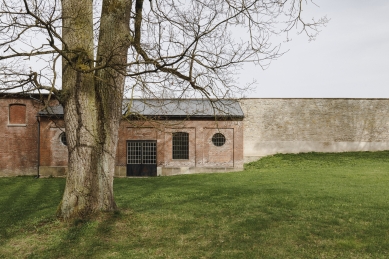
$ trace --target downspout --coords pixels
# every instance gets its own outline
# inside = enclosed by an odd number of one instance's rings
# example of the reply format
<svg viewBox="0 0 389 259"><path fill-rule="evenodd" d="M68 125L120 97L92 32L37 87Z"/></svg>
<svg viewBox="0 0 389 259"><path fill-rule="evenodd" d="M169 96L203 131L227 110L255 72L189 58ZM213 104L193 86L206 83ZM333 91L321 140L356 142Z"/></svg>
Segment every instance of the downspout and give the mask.
<svg viewBox="0 0 389 259"><path fill-rule="evenodd" d="M38 134L37 149L37 174L36 178L40 178L40 119L39 114L37 117L36 115L37 121Z"/></svg>
<svg viewBox="0 0 389 259"><path fill-rule="evenodd" d="M36 115L37 121L38 140L37 143L37 174L35 178L37 179L40 178L40 173L39 169L40 165L40 119L39 112L37 116ZM34 98L30 93L29 97L33 100L41 104L43 104L42 100L41 100Z"/></svg>

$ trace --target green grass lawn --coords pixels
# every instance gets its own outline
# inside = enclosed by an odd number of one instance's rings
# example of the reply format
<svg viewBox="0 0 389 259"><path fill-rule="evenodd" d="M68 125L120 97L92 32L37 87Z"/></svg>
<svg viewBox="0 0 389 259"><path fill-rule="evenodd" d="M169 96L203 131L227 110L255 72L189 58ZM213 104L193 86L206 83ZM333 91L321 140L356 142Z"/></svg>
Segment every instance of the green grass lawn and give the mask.
<svg viewBox="0 0 389 259"><path fill-rule="evenodd" d="M89 221L59 222L54 215L63 191L65 180L58 178L35 179L31 177L0 178L0 258L389 258L389 152L363 153L276 155L248 164L242 172L177 176L169 177L116 179L114 184L116 200L121 210L116 213L104 213Z"/></svg>

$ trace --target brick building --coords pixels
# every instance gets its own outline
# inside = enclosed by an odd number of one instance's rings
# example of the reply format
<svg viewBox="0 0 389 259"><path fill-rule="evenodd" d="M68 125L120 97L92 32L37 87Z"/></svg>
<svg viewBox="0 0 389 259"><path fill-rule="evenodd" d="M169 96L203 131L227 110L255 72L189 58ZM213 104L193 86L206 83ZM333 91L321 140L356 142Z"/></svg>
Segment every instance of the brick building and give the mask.
<svg viewBox="0 0 389 259"><path fill-rule="evenodd" d="M163 175L242 170L244 162L250 162L264 156L280 153L366 151L389 150L389 99L327 99L323 98L315 99L288 98L262 99L222 100L212 103L202 100L133 100L123 102L123 113L125 118L120 124L115 176L138 175ZM50 102L49 109L45 109L38 95L8 95L0 96L0 176L23 175L62 175L66 173L67 151L62 108L55 100Z"/></svg>
<svg viewBox="0 0 389 259"><path fill-rule="evenodd" d="M182 174L202 172L212 172L242 170L243 166L243 113L239 104L236 100L221 100L213 102L198 99L172 100L157 100L124 100L123 105L123 113L125 117L120 124L116 163L115 176L148 176ZM58 176L66 174L67 158L66 135L63 118L63 108L56 102L45 108L36 96L17 96L7 95L0 99L1 124L0 143L0 175L5 176L11 175L36 174L44 176Z"/></svg>
<svg viewBox="0 0 389 259"><path fill-rule="evenodd" d="M37 151L38 143L38 128L37 115L42 106L37 96L6 95L0 97L0 176L23 175L29 175L36 174L38 163L37 165L38 155Z"/></svg>

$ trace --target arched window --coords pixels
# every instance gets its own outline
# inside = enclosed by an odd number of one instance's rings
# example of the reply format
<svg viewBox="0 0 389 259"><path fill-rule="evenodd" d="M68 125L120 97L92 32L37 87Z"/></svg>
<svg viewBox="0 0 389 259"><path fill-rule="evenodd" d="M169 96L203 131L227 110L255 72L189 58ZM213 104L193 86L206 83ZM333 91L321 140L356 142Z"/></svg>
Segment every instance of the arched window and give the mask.
<svg viewBox="0 0 389 259"><path fill-rule="evenodd" d="M9 107L9 124L17 124L22 125L26 124L26 105L22 104L10 104Z"/></svg>
<svg viewBox="0 0 389 259"><path fill-rule="evenodd" d="M173 159L189 159L189 133L183 132L174 132L172 138L172 155Z"/></svg>

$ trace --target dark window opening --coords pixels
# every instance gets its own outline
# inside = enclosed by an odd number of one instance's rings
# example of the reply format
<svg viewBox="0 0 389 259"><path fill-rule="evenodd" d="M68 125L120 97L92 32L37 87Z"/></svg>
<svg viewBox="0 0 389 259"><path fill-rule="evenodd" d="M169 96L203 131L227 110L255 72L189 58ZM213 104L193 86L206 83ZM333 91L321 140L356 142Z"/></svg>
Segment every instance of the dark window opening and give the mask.
<svg viewBox="0 0 389 259"><path fill-rule="evenodd" d="M60 140L63 145L67 146L67 140L66 135L64 132L60 134Z"/></svg>
<svg viewBox="0 0 389 259"><path fill-rule="evenodd" d="M223 146L225 144L226 140L226 139L224 135L220 133L217 133L213 135L212 140L212 141L214 145L220 147L218 146Z"/></svg>
<svg viewBox="0 0 389 259"><path fill-rule="evenodd" d="M189 159L189 133L183 132L175 132L177 133L173 133L172 142L172 149L173 159Z"/></svg>

